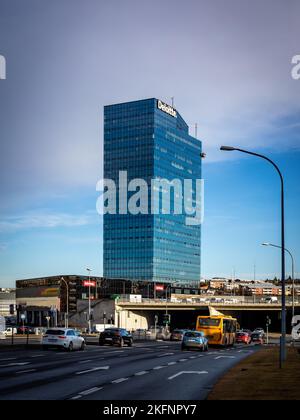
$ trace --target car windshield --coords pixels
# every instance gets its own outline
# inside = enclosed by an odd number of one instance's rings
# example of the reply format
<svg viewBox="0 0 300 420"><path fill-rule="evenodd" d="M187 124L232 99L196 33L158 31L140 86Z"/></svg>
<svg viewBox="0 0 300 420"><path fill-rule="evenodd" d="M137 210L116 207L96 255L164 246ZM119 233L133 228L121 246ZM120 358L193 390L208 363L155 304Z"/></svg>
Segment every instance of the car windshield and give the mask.
<svg viewBox="0 0 300 420"><path fill-rule="evenodd" d="M187 332L186 334L185 332L185 337L201 337L202 335L201 333L197 332Z"/></svg>
<svg viewBox="0 0 300 420"><path fill-rule="evenodd" d="M48 335L64 335L65 333L65 331L63 330L47 330L46 333Z"/></svg>
<svg viewBox="0 0 300 420"><path fill-rule="evenodd" d="M220 319L204 318L200 318L199 321L199 326L202 327L218 327L220 324Z"/></svg>

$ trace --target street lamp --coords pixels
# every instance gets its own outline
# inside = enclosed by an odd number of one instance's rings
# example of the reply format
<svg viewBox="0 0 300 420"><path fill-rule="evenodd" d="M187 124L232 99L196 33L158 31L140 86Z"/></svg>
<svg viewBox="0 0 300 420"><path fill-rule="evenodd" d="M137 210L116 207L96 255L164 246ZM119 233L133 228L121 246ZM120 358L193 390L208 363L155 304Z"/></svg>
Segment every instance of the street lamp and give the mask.
<svg viewBox="0 0 300 420"><path fill-rule="evenodd" d="M295 311L295 300L294 302L295 285L294 280L295 282L295 275L294 267L295 267L294 263L294 259L292 253L286 248L285 247L285 252L286 252L290 255L292 263L292 289L293 287L292 296L292 317L294 317ZM265 246L269 246L273 247L278 248L280 249L281 247L277 245L269 243L262 243L261 245Z"/></svg>
<svg viewBox="0 0 300 420"><path fill-rule="evenodd" d="M284 210L284 182L282 174L278 167L272 160L267 157L263 155L238 148L229 146L221 146L220 150L225 151L237 151L258 157L263 159L271 163L276 170L280 178L281 188L281 272L282 294L281 324L280 352L280 366L281 368L286 357L285 351L286 339L286 310L285 287L285 233Z"/></svg>
<svg viewBox="0 0 300 420"><path fill-rule="evenodd" d="M68 328L69 309L69 286L65 279L62 277L61 276L61 281L64 282L64 283L66 287L66 294L67 292L66 301L66 313L65 324L65 328Z"/></svg>
<svg viewBox="0 0 300 420"><path fill-rule="evenodd" d="M89 268L86 268L86 269L88 272L88 281L89 287L88 285L89 290L88 305L88 331L90 334L91 330L91 291L90 276L90 272L93 271Z"/></svg>

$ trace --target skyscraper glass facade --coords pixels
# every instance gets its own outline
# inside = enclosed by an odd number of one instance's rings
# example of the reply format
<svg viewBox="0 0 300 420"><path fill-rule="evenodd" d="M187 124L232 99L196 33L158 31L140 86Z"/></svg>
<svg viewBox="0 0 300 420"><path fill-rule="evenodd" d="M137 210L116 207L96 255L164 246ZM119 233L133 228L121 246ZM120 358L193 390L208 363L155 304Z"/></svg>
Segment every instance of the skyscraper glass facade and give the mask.
<svg viewBox="0 0 300 420"><path fill-rule="evenodd" d="M186 213L175 214L171 210L170 214L152 214L151 209L151 180L155 179L180 180L189 179L194 181L201 178L201 142L189 135L187 125L178 112L155 98L106 106L104 110L104 178L114 180L118 191L119 185L119 171L126 171L128 183L137 178L145 180L149 186L148 197L148 214L104 214L104 244L103 273L105 277L138 280L151 280L156 282L199 281L200 275L201 225L186 225ZM170 208L173 209L179 197L171 192ZM117 209L120 200L117 194ZM128 198L134 193L129 191Z"/></svg>

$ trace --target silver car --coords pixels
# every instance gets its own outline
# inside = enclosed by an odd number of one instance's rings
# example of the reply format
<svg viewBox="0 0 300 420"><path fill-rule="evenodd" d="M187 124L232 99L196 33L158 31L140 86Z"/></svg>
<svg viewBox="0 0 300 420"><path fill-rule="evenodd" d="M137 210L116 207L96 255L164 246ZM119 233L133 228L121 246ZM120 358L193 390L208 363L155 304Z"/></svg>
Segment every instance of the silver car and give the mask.
<svg viewBox="0 0 300 420"><path fill-rule="evenodd" d="M184 334L182 342L181 349L184 350L192 348L196 348L200 350L201 351L208 351L208 341L206 337L204 336L203 332L195 331L188 331Z"/></svg>

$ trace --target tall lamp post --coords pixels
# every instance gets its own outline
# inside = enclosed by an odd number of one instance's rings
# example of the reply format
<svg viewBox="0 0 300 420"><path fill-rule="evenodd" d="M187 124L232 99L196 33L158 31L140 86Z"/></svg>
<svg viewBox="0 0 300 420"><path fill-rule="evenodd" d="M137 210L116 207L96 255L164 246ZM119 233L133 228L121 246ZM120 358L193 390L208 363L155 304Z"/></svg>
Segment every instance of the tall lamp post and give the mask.
<svg viewBox="0 0 300 420"><path fill-rule="evenodd" d="M62 277L61 276L61 281L64 282L64 283L66 287L66 313L65 324L65 328L68 328L69 311L69 286L65 279Z"/></svg>
<svg viewBox="0 0 300 420"><path fill-rule="evenodd" d="M91 291L90 276L90 272L93 271L89 268L86 268L86 269L88 272L88 279L89 287L88 285L89 290L88 305L88 331L90 334L91 330Z"/></svg>
<svg viewBox="0 0 300 420"><path fill-rule="evenodd" d="M294 259L292 253L286 248L285 247L285 252L286 252L290 255L292 263L292 289L293 287L292 296L292 317L294 317L295 311L295 298L294 300L295 294L295 282L294 284L295 278L295 273L294 269L295 269ZM262 243L263 246L269 246L281 249L281 247L277 245L269 243Z"/></svg>
<svg viewBox="0 0 300 420"><path fill-rule="evenodd" d="M280 178L281 188L281 273L282 295L281 322L281 327L280 350L280 356L279 363L281 368L286 358L286 310L285 287L285 232L284 209L284 182L282 174L278 167L272 160L267 157L263 155L238 148L229 146L221 146L220 150L225 151L237 151L258 157L263 159L271 163L276 170Z"/></svg>

